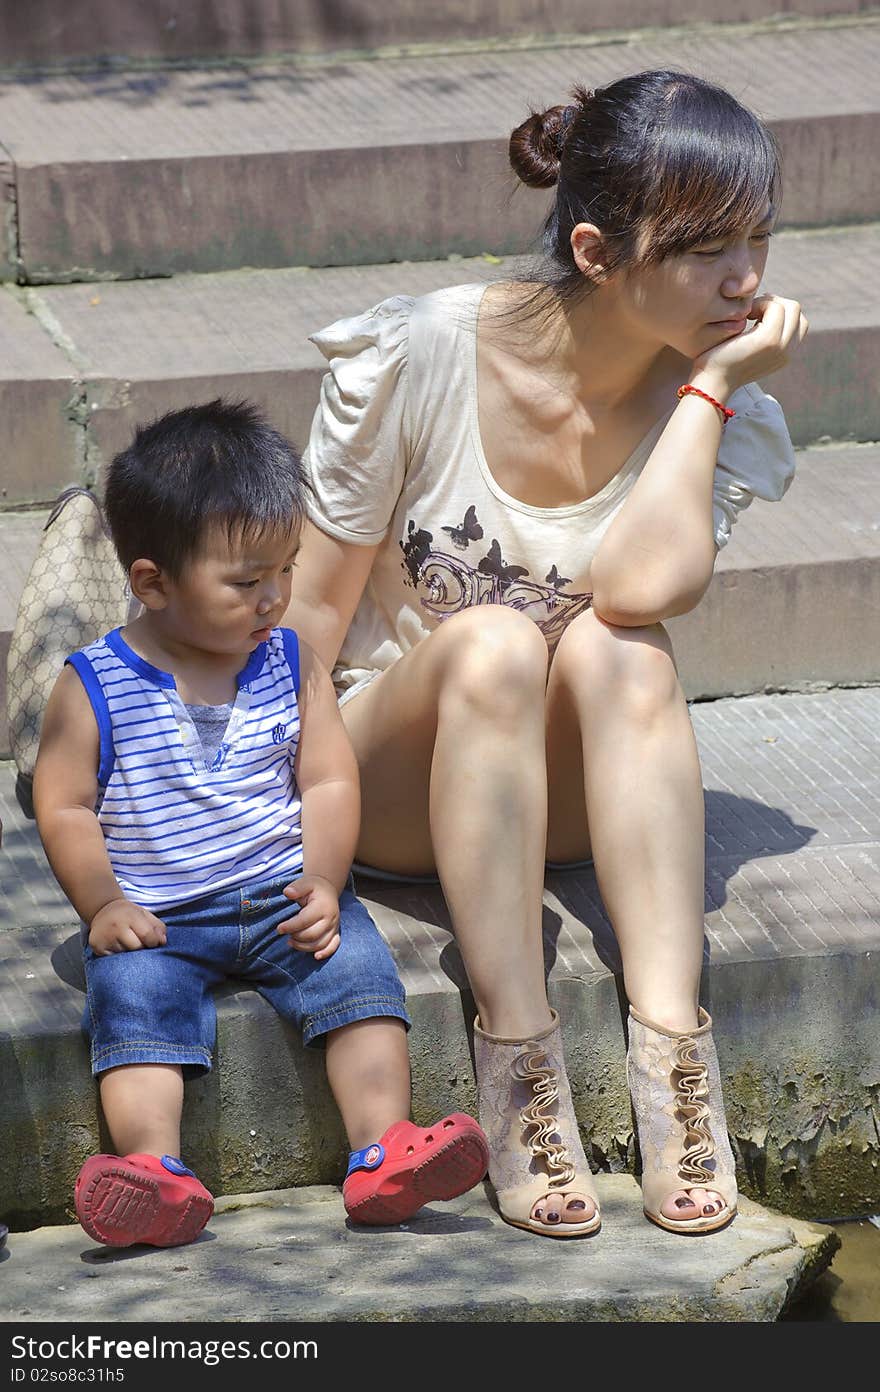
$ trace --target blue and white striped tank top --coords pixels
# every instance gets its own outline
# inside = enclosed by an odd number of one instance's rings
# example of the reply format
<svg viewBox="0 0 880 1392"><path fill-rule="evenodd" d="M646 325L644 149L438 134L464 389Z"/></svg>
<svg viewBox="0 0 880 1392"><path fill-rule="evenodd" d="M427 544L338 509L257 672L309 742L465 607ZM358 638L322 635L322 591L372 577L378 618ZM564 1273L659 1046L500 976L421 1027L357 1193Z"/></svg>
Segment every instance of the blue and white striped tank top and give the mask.
<svg viewBox="0 0 880 1392"><path fill-rule="evenodd" d="M229 723L210 768L206 767L201 741L170 674L151 665L130 648L117 629L68 658L80 677L90 699L100 733L99 795L96 811L114 872L127 898L155 911L246 883L302 873L301 799L293 774L299 735L299 648L295 632L276 628L256 649L237 678L238 690Z"/></svg>

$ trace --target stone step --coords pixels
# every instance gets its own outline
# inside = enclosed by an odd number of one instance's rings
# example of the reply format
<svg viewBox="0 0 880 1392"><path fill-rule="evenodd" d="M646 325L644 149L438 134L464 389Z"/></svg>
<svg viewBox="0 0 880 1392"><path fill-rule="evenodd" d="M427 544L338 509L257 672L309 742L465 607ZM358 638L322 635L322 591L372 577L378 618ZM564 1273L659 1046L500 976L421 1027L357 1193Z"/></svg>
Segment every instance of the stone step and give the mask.
<svg viewBox="0 0 880 1392"><path fill-rule="evenodd" d="M825 686L880 682L880 449L880 445L835 445L799 451L796 478L784 500L774 506L757 499L737 522L730 544L720 553L711 585L696 611L668 622L685 691L691 700L764 691L809 690ZM0 513L0 550L7 560L0 586L0 757L9 757L5 709L6 658L22 586L36 551L47 512Z"/></svg>
<svg viewBox="0 0 880 1392"><path fill-rule="evenodd" d="M353 51L467 40L534 39L537 33L563 35L584 39L601 32L680 24L682 5L668 0L592 0L587 16L582 0L447 0L441 5L426 5L418 0L350 0L342 7L291 0L211 0L194 5L176 4L169 0L141 0L137 6L120 5L117 0L30 0L26 24L12 6L0 8L0 60L4 64L53 65L85 59L218 57L263 54ZM691 24L765 21L776 24L804 17L853 16L865 7L856 0L690 0L686 15Z"/></svg>
<svg viewBox="0 0 880 1392"><path fill-rule="evenodd" d="M876 958L880 943L880 687L721 700L693 705L691 711L702 763L707 815L703 1002L712 1015L741 1187L753 1201L811 1221L876 1213L880 1207L880 1156L876 1111L880 1071ZM68 1221L73 1180L87 1154L105 1148L80 1024L84 1001L76 918L48 871L35 826L22 817L12 795L13 769L0 766L0 1060L6 1164L0 1170L0 1216L12 1229ZM213 1192L229 1196L291 1186L338 1184L345 1140L318 1052L306 1050L259 995L231 984L219 992L216 1068L186 1086L183 1154ZM595 1169L608 1174L633 1173L635 1156L624 1066L624 1005L617 949L592 870L548 873L544 894L544 943L550 1000L560 1010L575 1105ZM394 952L409 999L414 1118L424 1125L447 1111L476 1107L469 1038L473 1005L441 892L433 886L400 886L358 876L357 888Z"/></svg>
<svg viewBox="0 0 880 1392"><path fill-rule="evenodd" d="M194 1339L206 1322L256 1349L261 1332L278 1341L313 1338L323 1373L349 1372L362 1344L374 1359L378 1343L364 1333L364 1323L382 1323L395 1361L408 1338L415 1367L424 1356L424 1335L411 1326L427 1321L468 1322L467 1347L470 1355L478 1330L485 1349L488 1323L506 1323L505 1345L516 1323L550 1323L556 1358L564 1346L564 1322L578 1326L578 1346L585 1322L776 1322L831 1263L840 1241L834 1229L781 1216L745 1199L733 1224L699 1244L666 1234L643 1218L638 1187L630 1175L599 1175L602 1232L583 1241L547 1242L503 1223L479 1186L458 1200L428 1205L406 1225L369 1230L348 1224L337 1186L316 1186L221 1198L203 1236L172 1254L174 1272L186 1272L185 1296L178 1281L168 1279L170 1253L141 1247L122 1254L95 1244L73 1223L9 1235L7 1279L0 1288L0 1316L25 1340L39 1321L94 1330L97 1309L106 1337L126 1339L149 1337L160 1323L164 1338ZM65 1372L82 1367L80 1360L67 1359ZM261 1369L261 1386L287 1386L269 1381ZM248 1321L233 1333L228 1321ZM183 1297L187 1323L179 1325ZM349 1322L340 1339L338 1322Z"/></svg>
<svg viewBox="0 0 880 1392"><path fill-rule="evenodd" d="M87 284L0 290L0 420L9 421L0 482L3 506L49 502L66 483L96 481L105 462L127 443L136 424L163 412L221 393L251 397L267 409L275 424L301 446L306 442L326 362L307 336L339 317L362 311L393 293L420 295L438 287L504 276L523 263L478 257L377 266L242 271L97 285ZM795 444L808 446L823 437L844 440L880 440L880 303L864 289L880 281L880 224L784 234L775 237L764 288L802 301L811 322L810 334L790 365L765 384L782 402Z"/></svg>
<svg viewBox="0 0 880 1392"><path fill-rule="evenodd" d="M0 185L5 185L6 275L30 283L158 275L233 268L378 263L458 254L519 253L534 244L549 204L548 193L514 189L506 154L510 130L534 107L564 101L576 80L592 87L647 67L678 66L723 82L768 120L784 151L786 191L782 215L787 226L836 224L880 217L880 183L872 176L880 126L876 73L880 57L880 15L851 22L745 30L733 41L725 26L628 34L605 44L439 53L372 60L54 72L11 77L0 85Z"/></svg>

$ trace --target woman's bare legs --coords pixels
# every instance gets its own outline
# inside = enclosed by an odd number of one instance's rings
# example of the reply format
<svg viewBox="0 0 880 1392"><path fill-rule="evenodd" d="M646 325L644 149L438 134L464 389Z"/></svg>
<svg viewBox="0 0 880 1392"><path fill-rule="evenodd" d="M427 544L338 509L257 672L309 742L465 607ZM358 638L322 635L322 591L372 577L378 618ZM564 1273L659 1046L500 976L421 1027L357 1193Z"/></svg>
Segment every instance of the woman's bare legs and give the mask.
<svg viewBox="0 0 880 1392"><path fill-rule="evenodd" d="M589 611L569 625L553 657L547 691L548 773L551 790L548 847L550 860L571 861L590 853L582 830L587 821L598 884L620 947L627 998L642 1015L666 1028L685 1033L697 1025L704 928L704 802L698 752L668 637L661 625L638 629L614 628ZM673 1193L661 1209L669 1219L689 1219L711 1204L719 1213L724 1202L715 1191L694 1188Z"/></svg>
<svg viewBox="0 0 880 1392"><path fill-rule="evenodd" d="M553 1019L546 996L542 946L542 896L546 839L547 793L544 714L548 656L542 634L530 620L502 606L482 606L450 618L342 709L360 764L363 810L358 859L401 874L438 870L484 1031L505 1039L524 1039L546 1032ZM591 1196L571 1195L581 1205L579 1219L596 1211Z"/></svg>
<svg viewBox="0 0 880 1392"><path fill-rule="evenodd" d="M363 809L358 858L365 863L408 874L438 870L483 1027L492 1034L519 1038L543 1030L552 1021L545 991L541 931L547 796L544 725L547 649L539 630L529 620L499 605L471 609L451 618L342 709L360 764Z"/></svg>

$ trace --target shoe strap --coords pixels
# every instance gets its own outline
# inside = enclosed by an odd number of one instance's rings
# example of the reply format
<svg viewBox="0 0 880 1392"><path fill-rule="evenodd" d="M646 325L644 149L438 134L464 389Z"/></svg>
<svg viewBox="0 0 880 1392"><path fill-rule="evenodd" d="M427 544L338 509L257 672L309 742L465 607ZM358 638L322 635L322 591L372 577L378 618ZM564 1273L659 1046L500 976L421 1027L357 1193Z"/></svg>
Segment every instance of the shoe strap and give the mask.
<svg viewBox="0 0 880 1392"><path fill-rule="evenodd" d="M186 1166L179 1158L168 1155L163 1155L160 1162L165 1169L178 1176L187 1176L196 1178L194 1172Z"/></svg>
<svg viewBox="0 0 880 1392"><path fill-rule="evenodd" d="M383 1162L385 1158L385 1148L378 1142L359 1150L350 1153L346 1174L346 1178L356 1170L364 1170L371 1171L377 1169Z"/></svg>

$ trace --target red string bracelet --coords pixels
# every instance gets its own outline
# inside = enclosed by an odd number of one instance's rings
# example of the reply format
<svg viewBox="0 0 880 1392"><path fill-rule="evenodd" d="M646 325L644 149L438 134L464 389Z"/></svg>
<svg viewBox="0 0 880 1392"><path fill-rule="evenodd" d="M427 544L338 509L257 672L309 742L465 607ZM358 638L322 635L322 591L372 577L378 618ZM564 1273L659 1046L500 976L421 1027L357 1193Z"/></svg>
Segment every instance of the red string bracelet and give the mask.
<svg viewBox="0 0 880 1392"><path fill-rule="evenodd" d="M728 408L705 392L690 384L684 384L678 388L677 395L680 400L687 394L693 394L702 398L712 405L722 414L722 425L726 425L727 421L735 416L736 412L732 409Z"/></svg>

